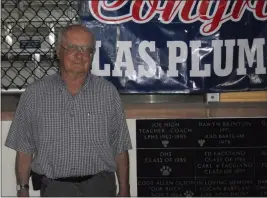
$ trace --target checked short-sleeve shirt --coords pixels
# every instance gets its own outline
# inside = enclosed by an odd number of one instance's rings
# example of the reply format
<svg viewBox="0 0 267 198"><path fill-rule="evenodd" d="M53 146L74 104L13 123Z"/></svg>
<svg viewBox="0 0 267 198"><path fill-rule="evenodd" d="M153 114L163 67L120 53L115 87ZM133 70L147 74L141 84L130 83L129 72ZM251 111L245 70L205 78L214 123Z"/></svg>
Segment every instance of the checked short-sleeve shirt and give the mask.
<svg viewBox="0 0 267 198"><path fill-rule="evenodd" d="M114 86L108 81L96 76L89 74L84 86L76 96L72 96L68 91L64 83L59 74L55 74L43 78L31 84L22 95L17 108L5 145L17 151L34 154L34 159L32 165L32 170L40 174L44 174L49 178L58 178L76 176L92 175L102 171L116 172L115 156L119 153L126 151L132 148L130 137L119 94Z"/></svg>

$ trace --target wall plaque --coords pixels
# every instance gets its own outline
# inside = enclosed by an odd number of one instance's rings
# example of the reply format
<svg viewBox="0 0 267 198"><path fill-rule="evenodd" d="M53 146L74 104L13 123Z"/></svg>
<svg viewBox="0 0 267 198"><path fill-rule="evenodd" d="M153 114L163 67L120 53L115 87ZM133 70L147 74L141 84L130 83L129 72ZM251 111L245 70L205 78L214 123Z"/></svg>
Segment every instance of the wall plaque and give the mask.
<svg viewBox="0 0 267 198"><path fill-rule="evenodd" d="M222 118L218 119L163 119L141 120L136 121L137 135L136 133L137 157L137 185L139 197L181 197L188 196L192 197L196 196L201 197L267 197L267 118Z"/></svg>
<svg viewBox="0 0 267 198"><path fill-rule="evenodd" d="M33 49L31 48L37 49L41 48L41 41L39 40L20 40L20 48L23 49Z"/></svg>

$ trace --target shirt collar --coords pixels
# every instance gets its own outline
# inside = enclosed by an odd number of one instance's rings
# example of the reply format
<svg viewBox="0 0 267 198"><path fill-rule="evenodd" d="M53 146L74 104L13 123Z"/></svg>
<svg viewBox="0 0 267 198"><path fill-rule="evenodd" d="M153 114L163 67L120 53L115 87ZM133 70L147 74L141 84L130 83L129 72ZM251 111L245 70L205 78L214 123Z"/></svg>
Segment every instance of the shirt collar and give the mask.
<svg viewBox="0 0 267 198"><path fill-rule="evenodd" d="M66 84L64 80L63 80L61 75L60 72L60 71L56 73L56 82L59 86L59 88L62 92L66 87ZM84 83L81 89L81 91L85 89L92 80L92 74L88 72Z"/></svg>

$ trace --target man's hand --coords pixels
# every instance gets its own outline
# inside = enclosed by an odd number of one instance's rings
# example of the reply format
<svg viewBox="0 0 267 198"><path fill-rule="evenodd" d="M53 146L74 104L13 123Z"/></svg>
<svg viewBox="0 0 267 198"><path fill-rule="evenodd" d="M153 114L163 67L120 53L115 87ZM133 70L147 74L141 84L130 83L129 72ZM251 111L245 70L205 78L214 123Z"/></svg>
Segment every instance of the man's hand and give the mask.
<svg viewBox="0 0 267 198"><path fill-rule="evenodd" d="M17 196L20 197L29 197L29 191L26 189L21 189L23 190L19 190L17 193Z"/></svg>

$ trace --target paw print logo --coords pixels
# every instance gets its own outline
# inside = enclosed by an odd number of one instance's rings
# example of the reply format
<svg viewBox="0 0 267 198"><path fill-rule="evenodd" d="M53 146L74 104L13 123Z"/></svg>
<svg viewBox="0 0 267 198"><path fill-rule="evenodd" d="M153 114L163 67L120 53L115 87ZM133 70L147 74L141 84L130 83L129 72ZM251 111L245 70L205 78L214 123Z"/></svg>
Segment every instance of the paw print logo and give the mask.
<svg viewBox="0 0 267 198"><path fill-rule="evenodd" d="M162 145L165 147L167 147L169 143L169 141L167 140L162 140Z"/></svg>
<svg viewBox="0 0 267 198"><path fill-rule="evenodd" d="M185 191L184 196L187 197L191 197L195 194L191 191Z"/></svg>
<svg viewBox="0 0 267 198"><path fill-rule="evenodd" d="M198 139L198 143L202 148L203 146L204 145L206 141L204 139L200 139L199 141Z"/></svg>
<svg viewBox="0 0 267 198"><path fill-rule="evenodd" d="M169 166L163 166L160 170L163 176L169 176L172 170Z"/></svg>

